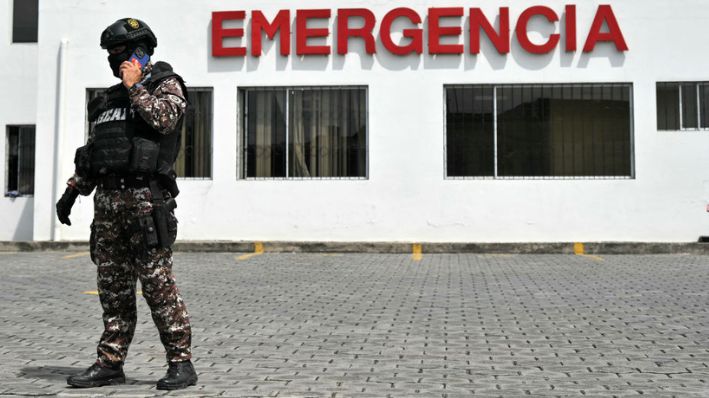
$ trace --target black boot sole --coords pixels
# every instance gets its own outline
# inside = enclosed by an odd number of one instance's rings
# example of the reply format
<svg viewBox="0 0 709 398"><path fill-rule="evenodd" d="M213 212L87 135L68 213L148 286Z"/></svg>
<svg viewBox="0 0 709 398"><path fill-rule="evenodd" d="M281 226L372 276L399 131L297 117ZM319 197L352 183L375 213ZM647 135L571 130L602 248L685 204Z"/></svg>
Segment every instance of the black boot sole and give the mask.
<svg viewBox="0 0 709 398"><path fill-rule="evenodd" d="M124 376L110 379L98 381L85 381L87 382L79 381L73 381L67 380L67 384L73 387L80 388L89 388L100 387L110 385L115 385L124 384L126 380Z"/></svg>
<svg viewBox="0 0 709 398"><path fill-rule="evenodd" d="M197 381L197 378L193 379L181 384L167 385L159 384L155 387L159 390L175 390L187 388L187 387L196 385Z"/></svg>

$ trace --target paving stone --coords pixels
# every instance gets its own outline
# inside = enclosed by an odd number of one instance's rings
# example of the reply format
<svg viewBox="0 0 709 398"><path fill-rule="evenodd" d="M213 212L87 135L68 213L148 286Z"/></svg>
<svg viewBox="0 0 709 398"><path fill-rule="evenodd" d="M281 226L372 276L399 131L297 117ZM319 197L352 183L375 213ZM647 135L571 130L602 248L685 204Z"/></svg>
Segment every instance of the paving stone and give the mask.
<svg viewBox="0 0 709 398"><path fill-rule="evenodd" d="M709 396L709 293L709 258L701 256L605 256L591 267L585 259L572 256L538 255L495 256L468 254L424 255L424 260L415 264L407 254L349 254L337 255L270 253L237 262L233 253L176 253L175 272L193 321L194 362L200 377L199 385L172 394L155 390L155 382L165 374L164 353L145 302L138 297L139 323L125 368L129 384L90 391L65 388L65 377L85 369L94 359L96 342L102 327L98 297L81 293L95 289L95 268L87 258L64 260L65 252L29 252L0 256L0 357L0 396L36 395L82 397L205 396L352 397L469 396L473 390L476 397L545 396Z"/></svg>

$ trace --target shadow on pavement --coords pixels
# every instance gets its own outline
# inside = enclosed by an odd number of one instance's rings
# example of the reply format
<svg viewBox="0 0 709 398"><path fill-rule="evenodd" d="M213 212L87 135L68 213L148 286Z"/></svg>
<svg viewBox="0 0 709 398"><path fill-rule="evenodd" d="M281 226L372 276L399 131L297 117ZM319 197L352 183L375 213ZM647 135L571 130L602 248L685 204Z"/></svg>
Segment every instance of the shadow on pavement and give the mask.
<svg viewBox="0 0 709 398"><path fill-rule="evenodd" d="M82 367L45 366L36 366L34 367L25 367L21 369L17 375L17 377L32 379L37 378L53 382L61 382L62 384L66 383L66 378L71 375L79 373L86 369ZM154 385L157 380L153 381L139 380L131 379L127 377L126 381L126 385Z"/></svg>
<svg viewBox="0 0 709 398"><path fill-rule="evenodd" d="M37 378L52 381L65 381L68 376L81 372L85 368L56 366L36 366L34 367L25 367L21 369L17 375L17 377L30 378Z"/></svg>

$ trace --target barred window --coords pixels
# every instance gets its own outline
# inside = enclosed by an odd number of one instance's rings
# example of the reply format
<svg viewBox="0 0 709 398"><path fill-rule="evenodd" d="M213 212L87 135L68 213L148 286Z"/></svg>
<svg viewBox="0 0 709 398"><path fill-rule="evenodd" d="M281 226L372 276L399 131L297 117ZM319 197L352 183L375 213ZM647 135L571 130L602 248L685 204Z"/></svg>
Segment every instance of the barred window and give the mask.
<svg viewBox="0 0 709 398"><path fill-rule="evenodd" d="M12 39L12 43L36 43L38 40L38 0L13 0L13 16Z"/></svg>
<svg viewBox="0 0 709 398"><path fill-rule="evenodd" d="M367 162L367 116L366 87L303 87L299 88L250 88L242 90L245 139L244 148L244 177L251 178L365 178Z"/></svg>
<svg viewBox="0 0 709 398"><path fill-rule="evenodd" d="M211 88L188 88L188 92L190 104L186 111L182 129L182 135L181 150L177 159L175 169L179 177L194 178L212 178L212 123L213 95Z"/></svg>
<svg viewBox="0 0 709 398"><path fill-rule="evenodd" d="M446 177L517 178L632 178L632 111L631 106L632 88L630 84L532 84L526 85L471 85L446 87Z"/></svg>
<svg viewBox="0 0 709 398"><path fill-rule="evenodd" d="M657 122L658 130L663 131L672 131L705 129L709 128L709 82L662 82L657 84Z"/></svg>
<svg viewBox="0 0 709 398"><path fill-rule="evenodd" d="M6 196L15 197L25 195L34 195L35 149L35 126L7 126L7 175Z"/></svg>
<svg viewBox="0 0 709 398"><path fill-rule="evenodd" d="M212 174L212 124L213 94L212 88L196 88L188 87L188 94L190 103L185 114L181 134L181 149L176 162L175 167L178 177L187 178L211 178ZM88 88L87 93L87 103L104 92L106 88ZM87 124L87 134L92 127Z"/></svg>

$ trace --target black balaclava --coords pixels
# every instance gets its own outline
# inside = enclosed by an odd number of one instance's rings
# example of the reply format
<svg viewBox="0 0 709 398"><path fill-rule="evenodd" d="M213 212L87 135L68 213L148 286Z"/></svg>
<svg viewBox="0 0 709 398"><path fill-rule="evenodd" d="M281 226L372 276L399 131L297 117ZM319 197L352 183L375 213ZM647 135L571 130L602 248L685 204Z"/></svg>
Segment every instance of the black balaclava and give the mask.
<svg viewBox="0 0 709 398"><path fill-rule="evenodd" d="M122 53L116 54L109 54L108 59L110 66L115 77L120 78L120 66L123 62L128 61L134 50L134 46L126 44L125 49Z"/></svg>
<svg viewBox="0 0 709 398"><path fill-rule="evenodd" d="M125 45L125 49L122 53L116 54L109 54L108 59L110 66L115 77L120 78L120 65L124 62L129 60L131 56L136 50L139 46L147 55L152 53L141 43L136 44L134 43L129 43Z"/></svg>

